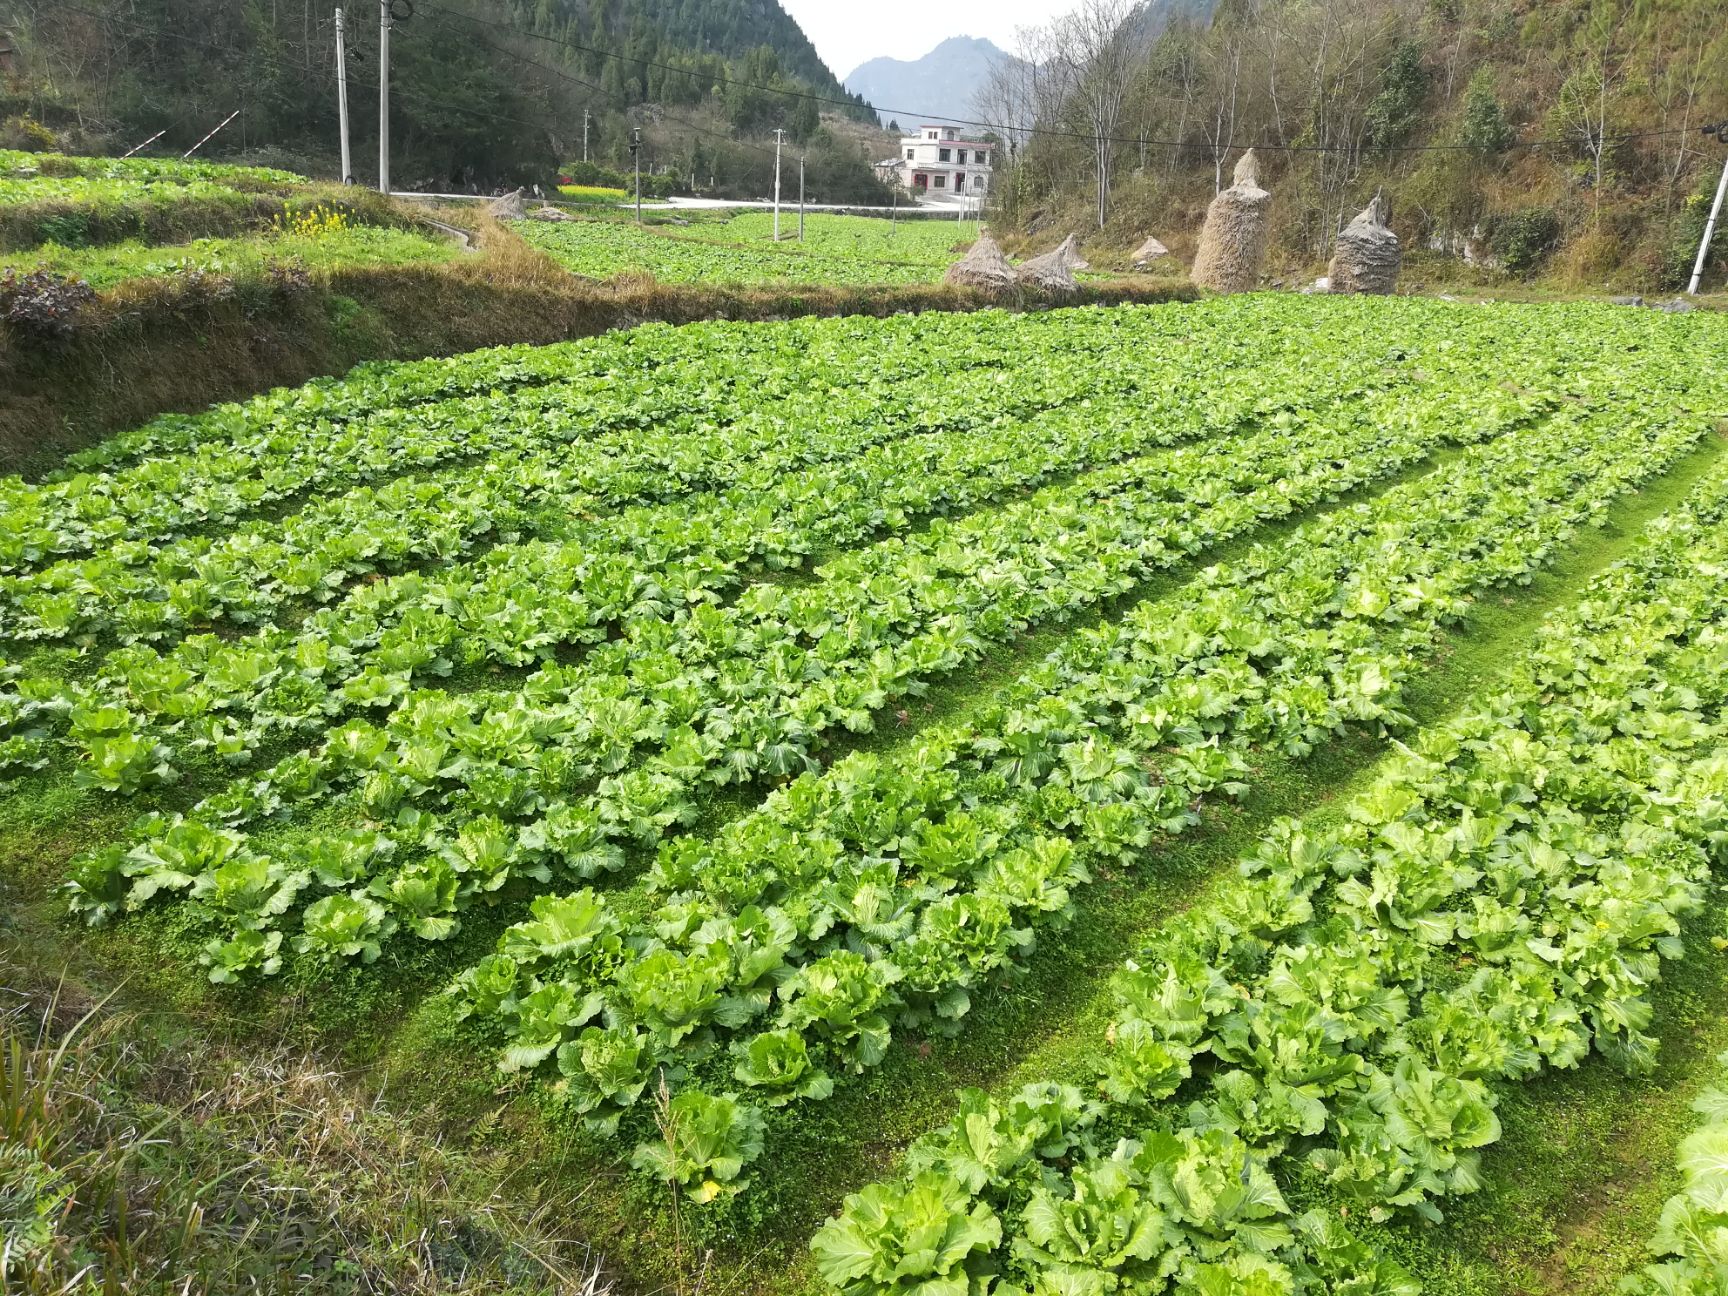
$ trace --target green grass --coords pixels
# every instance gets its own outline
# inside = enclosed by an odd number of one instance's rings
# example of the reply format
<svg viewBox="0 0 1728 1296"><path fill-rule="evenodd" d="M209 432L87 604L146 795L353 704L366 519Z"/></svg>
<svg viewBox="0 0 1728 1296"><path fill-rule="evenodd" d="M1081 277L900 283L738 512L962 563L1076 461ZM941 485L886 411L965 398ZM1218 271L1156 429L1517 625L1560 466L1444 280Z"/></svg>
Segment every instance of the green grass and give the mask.
<svg viewBox="0 0 1728 1296"><path fill-rule="evenodd" d="M268 1036L240 1017L138 1010L135 996L111 988L114 970L85 950L63 948L53 930L29 922L0 928L0 980L8 987L0 1018L0 1233L6 1248L0 1290L41 1296L115 1292L169 1296L198 1292L317 1290L328 1292L583 1292L594 1265L589 1249L567 1240L570 1203L534 1189L499 1191L514 1169L498 1155L440 1138L430 1121L384 1108L374 1094L302 1048Z"/></svg>
<svg viewBox="0 0 1728 1296"><path fill-rule="evenodd" d="M100 291L131 280L189 274L256 275L272 266L297 265L312 270L367 266L395 266L446 261L456 254L456 246L448 240L402 229L361 225L312 234L268 231L254 236L198 239L184 244L152 245L136 240L94 248L68 247L55 244L0 255L0 267L26 271L44 267L59 275L81 277Z"/></svg>
<svg viewBox="0 0 1728 1296"><path fill-rule="evenodd" d="M1552 1073L1506 1092L1499 1107L1504 1137L1484 1156L1484 1189L1449 1206L1439 1227L1403 1226L1373 1230L1372 1241L1422 1277L1429 1296L1607 1296L1621 1277L1649 1260L1645 1247L1667 1196L1679 1187L1674 1148L1698 1123L1689 1103L1699 1090L1720 1078L1716 1056L1728 1045L1728 962L1710 940L1724 930L1724 911L1717 906L1686 930L1687 958L1664 966L1664 977L1653 994L1654 1032L1661 1041L1658 1068L1652 1076L1626 1077L1595 1056L1573 1071Z"/></svg>

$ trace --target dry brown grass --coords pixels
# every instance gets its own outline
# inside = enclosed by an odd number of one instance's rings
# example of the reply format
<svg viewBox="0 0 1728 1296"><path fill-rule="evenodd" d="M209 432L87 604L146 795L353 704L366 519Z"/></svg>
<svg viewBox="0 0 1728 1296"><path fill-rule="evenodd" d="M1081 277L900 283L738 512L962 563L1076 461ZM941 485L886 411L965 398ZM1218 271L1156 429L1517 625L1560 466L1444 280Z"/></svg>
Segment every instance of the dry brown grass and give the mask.
<svg viewBox="0 0 1728 1296"><path fill-rule="evenodd" d="M0 1015L0 1290L28 1294L294 1292L437 1294L542 1292L602 1296L611 1288L596 1257L561 1226L580 1211L580 1201L532 1198L511 1188L510 1167L437 1138L431 1123L397 1114L341 1072L288 1045L241 1046L208 1022L188 1025L120 1010L111 999L93 1003L75 986L48 987L39 960L25 965L14 948L0 955L0 970L11 996Z"/></svg>

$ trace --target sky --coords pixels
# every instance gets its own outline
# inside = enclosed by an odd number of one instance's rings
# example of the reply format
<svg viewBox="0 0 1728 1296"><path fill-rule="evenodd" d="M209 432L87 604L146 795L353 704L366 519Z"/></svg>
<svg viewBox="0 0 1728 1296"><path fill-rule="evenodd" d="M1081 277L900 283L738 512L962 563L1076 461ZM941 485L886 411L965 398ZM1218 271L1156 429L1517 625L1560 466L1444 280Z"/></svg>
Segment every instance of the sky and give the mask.
<svg viewBox="0 0 1728 1296"><path fill-rule="evenodd" d="M803 28L828 66L842 79L868 59L883 56L905 59L918 59L945 38L962 35L988 38L1003 49L1011 49L1016 27L1045 22L1068 7L1062 0L950 0L934 5L924 0L780 0L783 7Z"/></svg>

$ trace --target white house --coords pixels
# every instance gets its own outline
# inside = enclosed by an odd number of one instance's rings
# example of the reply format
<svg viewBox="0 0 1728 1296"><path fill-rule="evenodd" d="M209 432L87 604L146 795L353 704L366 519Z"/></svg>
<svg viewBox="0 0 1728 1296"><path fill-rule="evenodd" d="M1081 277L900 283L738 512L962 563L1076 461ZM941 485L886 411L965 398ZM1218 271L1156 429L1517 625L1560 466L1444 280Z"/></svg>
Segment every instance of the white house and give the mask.
<svg viewBox="0 0 1728 1296"><path fill-rule="evenodd" d="M897 183L917 196L960 196L968 198L982 198L988 193L995 145L985 141L962 138L960 127L923 124L916 135L901 138L899 156L879 163L876 170L883 179Z"/></svg>

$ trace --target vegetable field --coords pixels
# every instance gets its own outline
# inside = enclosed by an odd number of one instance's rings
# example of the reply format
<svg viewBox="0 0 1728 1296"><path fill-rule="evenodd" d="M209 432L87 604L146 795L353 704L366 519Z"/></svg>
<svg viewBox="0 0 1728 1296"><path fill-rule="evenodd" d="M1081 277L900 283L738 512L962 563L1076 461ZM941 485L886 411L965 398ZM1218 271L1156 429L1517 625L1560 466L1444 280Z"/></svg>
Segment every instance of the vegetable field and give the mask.
<svg viewBox="0 0 1728 1296"><path fill-rule="evenodd" d="M629 1281L871 1296L1557 1292L1717 1293L1724 1269L1720 1069L1728 991L1701 989L1676 1013L1663 987L1722 959L1728 838L1728 331L1714 315L1249 295L1180 306L646 327L577 343L383 367L149 425L77 455L43 481L0 480L0 854L126 966L166 966L189 1001L262 1011L292 999L331 1046L462 1120L560 1150L531 1173L580 1190L593 1241ZM1541 1137L1544 1098L1569 1077L1647 1097L1678 1131L1598 1226L1635 1240L1608 1260L1564 1251L1587 1182L1632 1133L1625 1101L1598 1113L1603 1150L1525 1176L1507 1149ZM659 236L599 223L532 227L533 237ZM1576 1258L1588 1280L1548 1281Z"/></svg>
<svg viewBox="0 0 1728 1296"><path fill-rule="evenodd" d="M176 159L87 157L0 150L0 202L13 203L67 199L97 203L140 197L163 201L220 192L286 193L304 180L292 173L275 169Z"/></svg>
<svg viewBox="0 0 1728 1296"><path fill-rule="evenodd" d="M156 245L135 241L91 248L70 248L51 243L20 252L0 253L0 267L24 272L41 268L58 275L77 276L99 290L132 280L191 274L261 275L269 266L288 264L313 269L354 266L422 264L447 260L453 255L453 245L410 230L359 224L328 229L274 230L248 237L202 238L179 244Z"/></svg>
<svg viewBox="0 0 1728 1296"><path fill-rule="evenodd" d="M80 279L101 292L131 281L175 279L217 294L212 278L267 283L272 272L433 263L450 259L457 252L450 240L415 227L383 199L351 188L321 186L284 171L173 159L76 157L0 150L0 271L19 277Z"/></svg>
<svg viewBox="0 0 1728 1296"><path fill-rule="evenodd" d="M514 227L523 237L575 273L603 281L627 274L647 274L666 283L797 284L895 284L936 282L977 236L977 222L906 220L815 213L805 216L805 241L796 242L797 214L795 210L781 213L782 242L772 242L772 213L747 211L722 222L695 221L686 226L659 227L598 220L560 223L520 222Z"/></svg>

